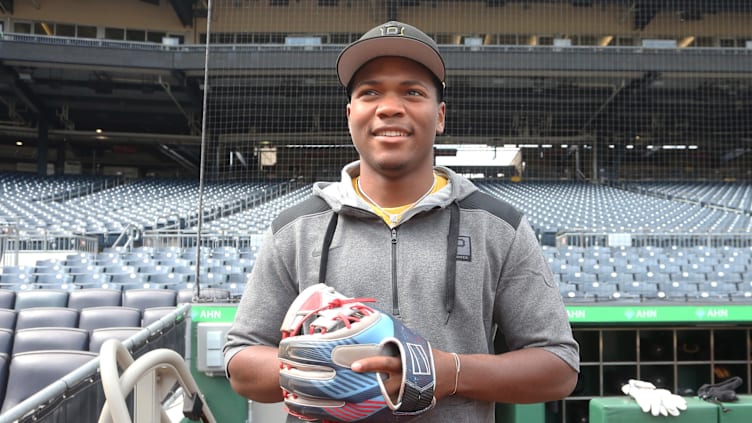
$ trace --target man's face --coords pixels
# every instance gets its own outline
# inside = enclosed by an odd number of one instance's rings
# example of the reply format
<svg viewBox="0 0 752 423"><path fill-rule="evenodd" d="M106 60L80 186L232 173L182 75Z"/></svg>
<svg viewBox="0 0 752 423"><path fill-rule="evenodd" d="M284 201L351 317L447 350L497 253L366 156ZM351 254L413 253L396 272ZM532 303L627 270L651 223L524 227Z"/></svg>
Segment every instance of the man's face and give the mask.
<svg viewBox="0 0 752 423"><path fill-rule="evenodd" d="M438 93L431 74L428 70L414 61L398 57L382 57L369 62L358 71L353 78L350 102L347 107L348 125L353 142L360 155L361 163L361 175L372 171L390 179L433 168L433 146L436 135L444 131L445 104L438 101Z"/></svg>

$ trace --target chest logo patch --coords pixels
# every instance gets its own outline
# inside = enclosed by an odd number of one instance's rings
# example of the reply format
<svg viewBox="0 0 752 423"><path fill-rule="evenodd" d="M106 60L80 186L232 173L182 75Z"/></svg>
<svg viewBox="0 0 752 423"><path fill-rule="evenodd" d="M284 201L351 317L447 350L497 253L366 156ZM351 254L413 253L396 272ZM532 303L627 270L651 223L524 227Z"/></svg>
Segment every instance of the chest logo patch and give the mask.
<svg viewBox="0 0 752 423"><path fill-rule="evenodd" d="M457 253L456 260L460 261L472 262L472 257L471 238L468 236L461 236L461 234L458 238Z"/></svg>

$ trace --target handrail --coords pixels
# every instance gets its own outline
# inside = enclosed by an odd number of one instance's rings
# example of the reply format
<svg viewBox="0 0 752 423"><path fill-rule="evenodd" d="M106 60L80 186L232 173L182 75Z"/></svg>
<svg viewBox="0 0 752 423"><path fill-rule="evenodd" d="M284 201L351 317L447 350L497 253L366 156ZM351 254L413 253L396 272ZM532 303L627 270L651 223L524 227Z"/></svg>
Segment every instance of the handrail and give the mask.
<svg viewBox="0 0 752 423"><path fill-rule="evenodd" d="M151 351L134 361L133 358L118 339L110 339L103 344L100 354L100 367L102 383L106 399L101 411L99 423L123 423L132 422L126 403L126 393L132 391L136 384L145 377L152 377L151 383L157 386L158 393L167 395L177 382L189 396L199 395L202 401L200 415L201 420L205 423L216 423L211 411L200 393L199 388L183 358L175 351L163 348ZM170 422L164 410L160 408L160 418L163 423ZM124 369L122 374L118 376L118 366ZM146 398L137 396L136 401L141 399L148 403ZM160 374L156 375L149 376L154 371ZM159 398L160 404L163 398Z"/></svg>
<svg viewBox="0 0 752 423"><path fill-rule="evenodd" d="M559 52L566 51L626 54L625 53L637 54L654 53L662 54L673 53L692 55L697 54L706 54L710 53L732 55L752 55L752 50L742 47L713 47L661 48L638 46L607 46L585 45L560 46L546 45L492 45L470 46L462 45L442 44L438 47L443 51L452 52L467 51L506 52L520 52L543 51ZM66 45L79 47L112 48L139 50L193 52L200 53L206 49L205 44L183 44L173 45L156 43L106 39L99 39L68 37L5 32L0 34L0 41L29 42L38 44L59 45ZM216 52L243 51L309 51L338 52L343 48L343 44L299 45L275 44L228 44L212 43L211 48Z"/></svg>

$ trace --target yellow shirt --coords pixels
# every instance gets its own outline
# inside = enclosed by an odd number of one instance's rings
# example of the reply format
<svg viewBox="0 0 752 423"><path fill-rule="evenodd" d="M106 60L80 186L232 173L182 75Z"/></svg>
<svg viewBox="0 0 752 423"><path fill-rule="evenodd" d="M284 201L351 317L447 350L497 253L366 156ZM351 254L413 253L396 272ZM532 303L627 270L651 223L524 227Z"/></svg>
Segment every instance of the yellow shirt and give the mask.
<svg viewBox="0 0 752 423"><path fill-rule="evenodd" d="M360 190L358 184L359 176L354 178L352 182L356 193L367 203L368 203L372 210L383 219L388 226L392 227L398 224L403 214L410 209L416 204L415 202L395 207L381 207L369 200ZM447 185L448 181L445 177L434 173L435 179L435 183L428 195L435 193Z"/></svg>

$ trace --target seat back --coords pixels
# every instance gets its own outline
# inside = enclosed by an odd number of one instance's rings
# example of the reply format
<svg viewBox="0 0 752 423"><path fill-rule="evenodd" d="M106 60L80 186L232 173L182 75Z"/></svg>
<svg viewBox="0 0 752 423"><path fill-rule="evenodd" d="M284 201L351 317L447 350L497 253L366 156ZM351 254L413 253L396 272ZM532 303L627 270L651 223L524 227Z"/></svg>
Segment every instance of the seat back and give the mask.
<svg viewBox="0 0 752 423"><path fill-rule="evenodd" d="M16 292L12 290L6 289L0 289L0 308L5 309L14 309L15 303Z"/></svg>
<svg viewBox="0 0 752 423"><path fill-rule="evenodd" d="M16 354L12 358L9 366L6 393L0 413L3 413L72 371L82 366L91 360L97 358L97 354L87 351L50 350L33 351Z"/></svg>
<svg viewBox="0 0 752 423"><path fill-rule="evenodd" d="M35 307L23 309L18 311L15 328L17 331L23 329L38 327L76 327L78 323L79 311L77 310L65 307Z"/></svg>
<svg viewBox="0 0 752 423"><path fill-rule="evenodd" d="M79 350L84 351L88 350L89 340L89 334L87 330L76 328L48 327L42 327L38 328L33 328L23 329L16 331L12 351L13 355L23 352L45 350Z"/></svg>
<svg viewBox="0 0 752 423"><path fill-rule="evenodd" d="M67 305L69 293L65 290L49 289L36 289L34 290L20 291L16 293L15 309L19 310L36 307L66 307Z"/></svg>
<svg viewBox="0 0 752 423"><path fill-rule="evenodd" d="M176 306L177 302L177 295L176 291L168 289L130 289L123 292L123 306L136 308L143 311L148 308L157 307Z"/></svg>
<svg viewBox="0 0 752 423"><path fill-rule="evenodd" d="M84 308L106 306L120 306L122 303L122 292L114 289L100 288L88 288L69 292L68 307L78 309L80 310Z"/></svg>
<svg viewBox="0 0 752 423"><path fill-rule="evenodd" d="M117 339L122 342L144 329L140 327L106 327L104 328L98 328L93 330L90 334L88 350L92 352L99 353L102 345L106 340L113 339Z"/></svg>
<svg viewBox="0 0 752 423"><path fill-rule="evenodd" d="M0 328L2 328L14 330L16 325L17 316L17 312L15 310L7 309L0 309Z"/></svg>
<svg viewBox="0 0 752 423"><path fill-rule="evenodd" d="M8 354L9 356L12 352L15 333L13 329L4 328L0 328L0 353Z"/></svg>
<svg viewBox="0 0 752 423"><path fill-rule="evenodd" d="M141 311L135 308L122 306L118 307L112 306L106 306L104 307L93 307L85 308L80 311L80 318L78 324L79 328L91 331L98 328L115 327L141 327Z"/></svg>
<svg viewBox="0 0 752 423"><path fill-rule="evenodd" d="M0 405L4 401L6 390L7 383L8 379L8 371L10 360L10 355L5 353L0 353Z"/></svg>
<svg viewBox="0 0 752 423"><path fill-rule="evenodd" d="M163 317L167 315L176 310L176 306L168 306L166 307L151 307L143 310L142 317L142 326L146 327L159 320Z"/></svg>

